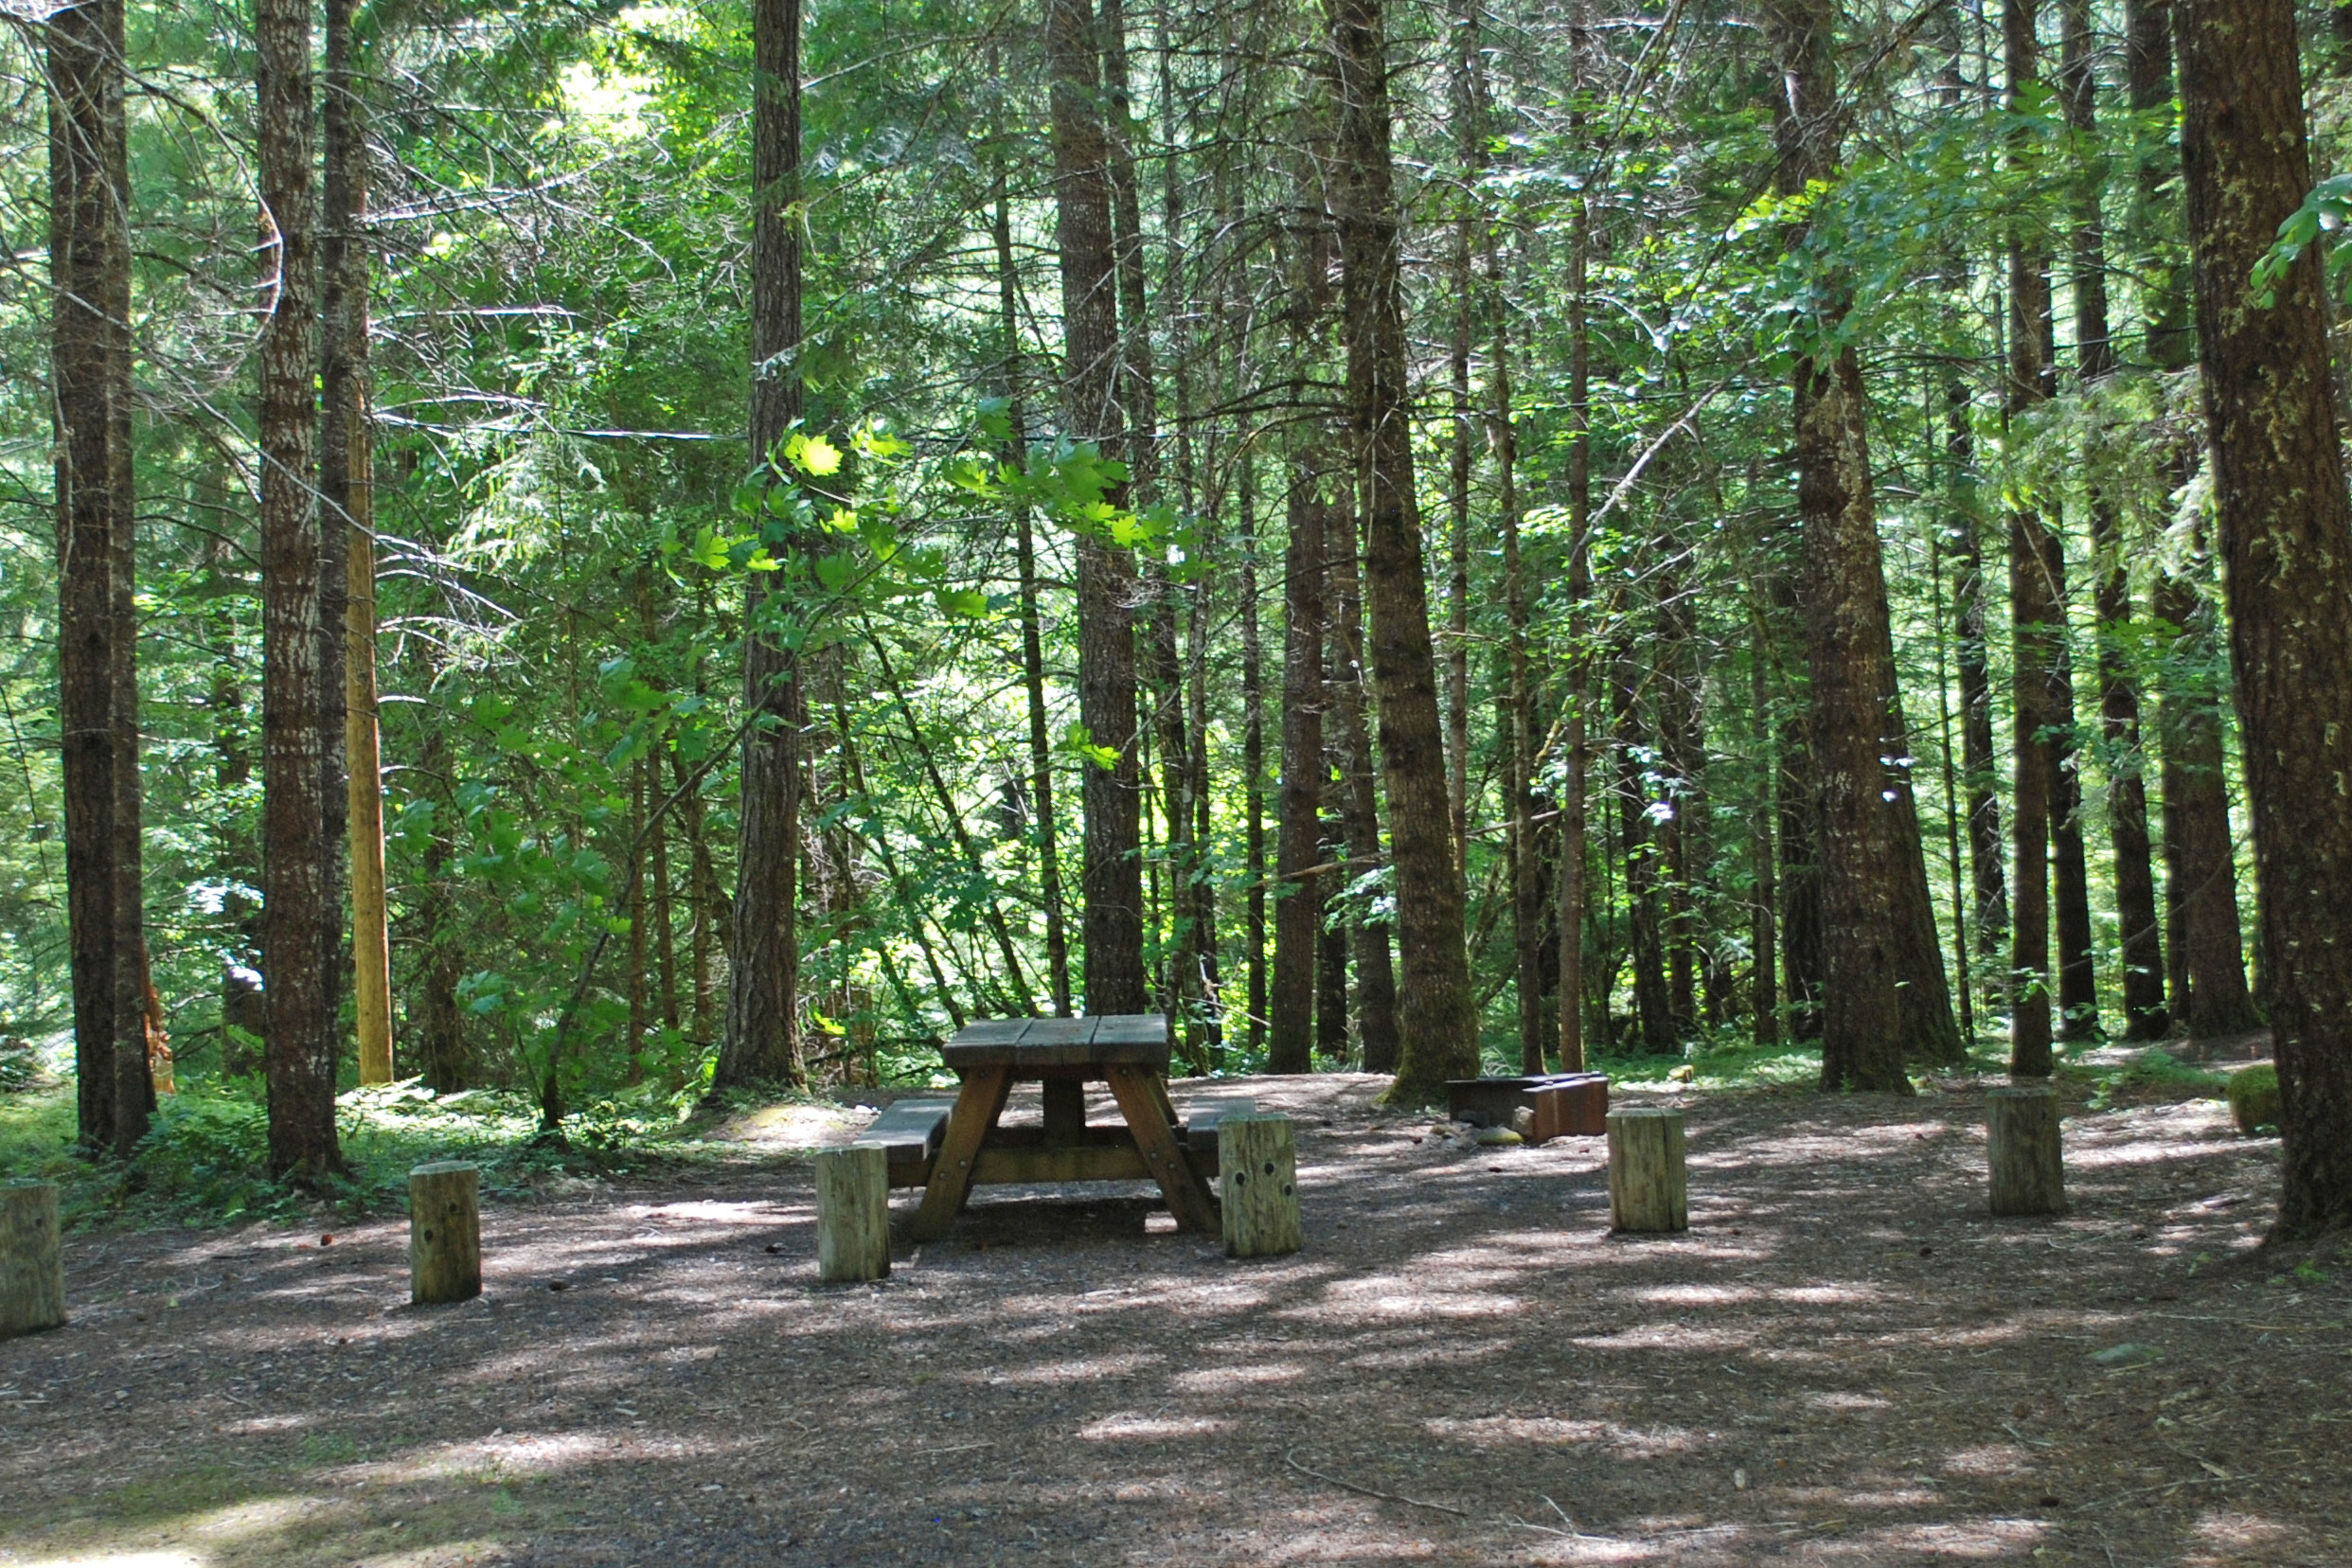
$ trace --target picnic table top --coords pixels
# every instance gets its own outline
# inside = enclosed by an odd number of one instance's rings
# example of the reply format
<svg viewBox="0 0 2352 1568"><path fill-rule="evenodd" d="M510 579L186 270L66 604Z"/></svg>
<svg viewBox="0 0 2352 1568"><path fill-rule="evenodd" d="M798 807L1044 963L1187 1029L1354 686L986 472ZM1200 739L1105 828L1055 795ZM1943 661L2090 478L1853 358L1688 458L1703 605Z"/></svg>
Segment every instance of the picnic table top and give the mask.
<svg viewBox="0 0 2352 1568"><path fill-rule="evenodd" d="M974 1023L957 1031L943 1047L943 1060L952 1069L1007 1065L1016 1070L1110 1064L1143 1064L1164 1072L1171 1055L1165 1015L1144 1014L998 1020Z"/></svg>

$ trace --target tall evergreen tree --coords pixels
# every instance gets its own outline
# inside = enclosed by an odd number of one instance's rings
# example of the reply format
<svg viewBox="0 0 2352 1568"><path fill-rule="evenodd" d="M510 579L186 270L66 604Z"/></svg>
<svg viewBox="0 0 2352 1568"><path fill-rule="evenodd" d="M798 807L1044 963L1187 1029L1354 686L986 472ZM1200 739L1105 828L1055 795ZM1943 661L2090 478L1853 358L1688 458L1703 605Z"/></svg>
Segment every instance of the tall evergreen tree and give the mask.
<svg viewBox="0 0 2352 1568"><path fill-rule="evenodd" d="M2343 782L2352 773L2352 519L2332 391L2322 272L2317 252L2307 252L2259 299L2248 282L2253 269L2311 184L2293 11L2287 0L2175 0L2184 169L2202 391L2231 616L2230 641L2254 821L2264 957L2283 1109L2284 1172L2277 1234L2292 1238L2352 1227L2352 813L2344 810Z"/></svg>

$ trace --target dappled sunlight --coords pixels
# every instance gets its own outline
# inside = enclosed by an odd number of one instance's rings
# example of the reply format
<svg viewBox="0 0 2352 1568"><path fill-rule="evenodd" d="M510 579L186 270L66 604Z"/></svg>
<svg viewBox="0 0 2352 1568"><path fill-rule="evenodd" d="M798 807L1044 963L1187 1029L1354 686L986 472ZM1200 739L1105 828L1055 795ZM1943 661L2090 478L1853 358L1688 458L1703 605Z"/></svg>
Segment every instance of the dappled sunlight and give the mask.
<svg viewBox="0 0 2352 1568"><path fill-rule="evenodd" d="M1171 1417L1119 1413L1078 1427L1077 1434L1085 1439L1108 1441L1146 1441L1199 1436L1227 1431L1232 1424L1225 1419L1202 1417Z"/></svg>
<svg viewBox="0 0 2352 1568"><path fill-rule="evenodd" d="M2030 1462L2030 1454L2022 1443L1987 1445L1958 1451L1946 1456L1942 1467L1951 1474L1965 1476L2005 1476L2021 1472Z"/></svg>
<svg viewBox="0 0 2352 1568"><path fill-rule="evenodd" d="M1513 1444L1560 1445L1597 1442L1610 1435L1613 1429L1603 1422L1545 1417L1493 1417L1477 1418L1434 1417L1424 1424L1429 1431L1438 1435L1491 1446Z"/></svg>
<svg viewBox="0 0 2352 1568"><path fill-rule="evenodd" d="M147 1249L141 1300L188 1277L226 1279L178 1323L179 1352L207 1369L186 1401L258 1502L143 1509L151 1523L28 1540L0 1525L0 1554L187 1549L198 1565L448 1564L543 1541L528 1561L592 1564L696 1560L704 1539L805 1541L769 1559L865 1565L936 1531L938 1560L983 1561L1027 1539L1060 1542L1045 1562L1663 1563L2010 1561L2063 1539L2067 1513L2114 1493L2173 1523L2167 1547L2118 1559L2151 1564L2325 1561L2294 1510L2240 1491L2264 1462L2198 1436L2223 1399L2165 1404L2209 1345L2232 1360L2330 1353L2343 1333L2248 1334L2160 1319L2308 1328L2274 1297L2257 1302L2155 1255L2233 1248L2264 1207L2266 1155L2220 1142L2140 1164L2158 1122L2097 1145L2129 1157L2087 1169L2065 1219L1997 1221L1985 1214L1975 1111L1831 1101L1785 1140L1764 1112L1693 1102L1691 1232L1676 1237L1613 1237L1597 1145L1473 1150L1398 1135L1427 1121L1302 1128L1306 1250L1237 1267L1212 1238L1165 1233L1150 1201L993 1193L943 1241L899 1247L892 1275L863 1287L818 1287L806 1171L766 1177L757 1191L504 1208L485 1225L493 1275L485 1300L419 1311L403 1304L402 1226L355 1226L330 1250L200 1241ZM124 1312L36 1345L0 1346L0 1386L54 1382L105 1407L137 1373L90 1371L56 1352L106 1343L137 1359L144 1328ZM98 1468L125 1451L54 1426L43 1437L51 1463ZM2093 1365L2089 1351L2127 1340L2160 1346L2165 1359L2126 1376ZM2148 1439L2154 1411L2182 1448L2223 1463L2228 1483ZM20 1450L0 1448L0 1488L35 1478Z"/></svg>

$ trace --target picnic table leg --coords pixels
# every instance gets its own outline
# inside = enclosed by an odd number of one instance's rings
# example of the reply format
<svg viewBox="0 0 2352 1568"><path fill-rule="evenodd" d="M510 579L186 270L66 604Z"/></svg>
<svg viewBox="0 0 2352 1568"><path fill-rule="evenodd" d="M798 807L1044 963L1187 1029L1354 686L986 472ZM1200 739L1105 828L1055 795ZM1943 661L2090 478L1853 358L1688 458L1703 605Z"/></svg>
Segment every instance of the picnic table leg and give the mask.
<svg viewBox="0 0 2352 1568"><path fill-rule="evenodd" d="M1180 1230L1206 1234L1218 1234L1221 1225L1216 1201L1179 1146L1170 1118L1165 1085L1151 1070L1136 1064L1114 1063L1106 1068L1110 1085L1138 1147L1164 1193Z"/></svg>
<svg viewBox="0 0 2352 1568"><path fill-rule="evenodd" d="M1148 1086L1164 1119L1172 1127L1182 1124L1181 1119L1175 1110L1165 1079L1155 1075L1147 1076Z"/></svg>
<svg viewBox="0 0 2352 1568"><path fill-rule="evenodd" d="M969 1197L975 1158L989 1131L994 1128L1008 1097L1012 1076L1007 1065L971 1068L965 1077L919 1208L911 1225L911 1236L918 1241L935 1239L945 1235Z"/></svg>

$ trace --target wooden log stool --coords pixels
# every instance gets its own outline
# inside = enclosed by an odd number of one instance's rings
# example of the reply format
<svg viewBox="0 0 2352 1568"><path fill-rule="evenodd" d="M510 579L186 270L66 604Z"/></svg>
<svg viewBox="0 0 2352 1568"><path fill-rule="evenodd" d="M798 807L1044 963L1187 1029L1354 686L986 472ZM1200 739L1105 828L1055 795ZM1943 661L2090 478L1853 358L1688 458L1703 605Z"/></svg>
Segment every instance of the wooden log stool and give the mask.
<svg viewBox="0 0 2352 1568"><path fill-rule="evenodd" d="M1675 1233L1688 1229L1683 1113L1658 1108L1627 1108L1610 1111L1607 1117L1610 1193L1613 1229L1629 1233Z"/></svg>
<svg viewBox="0 0 2352 1568"><path fill-rule="evenodd" d="M409 1180L411 1219L410 1250L413 1305L456 1303L479 1295L482 1292L478 1199L478 1167L466 1162L435 1162L413 1168Z"/></svg>
<svg viewBox="0 0 2352 1568"><path fill-rule="evenodd" d="M828 1284L876 1280L888 1276L890 1264L888 1193L890 1177L888 1151L880 1146L855 1146L821 1150L816 1157L819 1278Z"/></svg>
<svg viewBox="0 0 2352 1568"><path fill-rule="evenodd" d="M1246 1258L1282 1256L1296 1252L1302 1244L1300 1207L1296 1187L1294 1131L1288 1115L1228 1115L1221 1118L1217 1132L1222 1230L1228 1257Z"/></svg>
<svg viewBox="0 0 2352 1568"><path fill-rule="evenodd" d="M59 1189L54 1184L43 1182L0 1183L0 1339L62 1326L66 1319L59 1215Z"/></svg>
<svg viewBox="0 0 2352 1568"><path fill-rule="evenodd" d="M2066 1212L2058 1107L2054 1089L2044 1086L2007 1086L1987 1091L1987 1147L1991 1214L2002 1217L2053 1215Z"/></svg>

